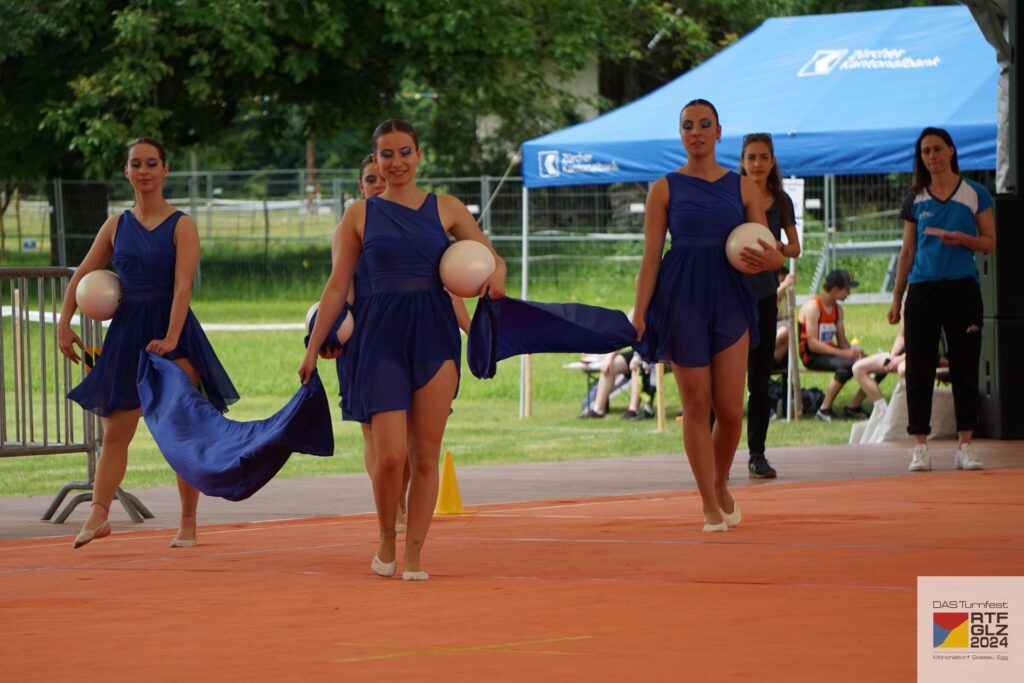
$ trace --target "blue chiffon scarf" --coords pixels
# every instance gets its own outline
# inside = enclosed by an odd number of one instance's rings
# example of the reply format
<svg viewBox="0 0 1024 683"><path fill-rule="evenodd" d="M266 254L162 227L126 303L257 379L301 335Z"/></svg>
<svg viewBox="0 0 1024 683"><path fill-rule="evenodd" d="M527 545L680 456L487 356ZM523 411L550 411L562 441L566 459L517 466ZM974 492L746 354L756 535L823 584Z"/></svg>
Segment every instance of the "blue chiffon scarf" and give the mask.
<svg viewBox="0 0 1024 683"><path fill-rule="evenodd" d="M637 348L636 330L623 312L590 305L569 303L540 303L505 297L493 299L486 295L479 300L471 324L467 345L467 361L471 372L478 378L491 378L495 376L498 361L517 355L548 352L608 353L632 346Z"/></svg>
<svg viewBox="0 0 1024 683"><path fill-rule="evenodd" d="M137 383L144 419L162 454L176 473L204 494L239 501L250 497L272 479L294 452L323 456L333 455L334 443L330 412L324 388L316 372L296 393L283 408L269 418L248 422L227 419L193 386L185 372L173 362L143 350L140 354L139 371Z"/></svg>

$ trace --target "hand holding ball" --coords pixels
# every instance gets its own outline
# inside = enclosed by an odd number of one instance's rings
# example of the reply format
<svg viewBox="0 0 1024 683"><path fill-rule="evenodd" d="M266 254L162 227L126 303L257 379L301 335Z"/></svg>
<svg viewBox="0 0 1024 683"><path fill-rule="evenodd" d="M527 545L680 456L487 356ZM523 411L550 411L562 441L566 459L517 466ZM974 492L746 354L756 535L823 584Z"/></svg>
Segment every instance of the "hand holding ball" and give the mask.
<svg viewBox="0 0 1024 683"><path fill-rule="evenodd" d="M330 331L328 337L322 345L322 349L336 349L347 342L351 336L354 328L354 318L350 310L346 309L341 317L341 322L335 321L335 325L332 326L332 330L336 330L335 338L337 342L332 341ZM312 334L312 330L315 323L319 302L315 302L308 310L305 318L307 334L307 339Z"/></svg>
<svg viewBox="0 0 1024 683"><path fill-rule="evenodd" d="M118 276L113 272L105 270L95 270L86 274L79 282L76 289L75 296L79 309L88 317L94 320L102 321L111 320L122 298L122 294Z"/></svg>
<svg viewBox="0 0 1024 683"><path fill-rule="evenodd" d="M767 227L757 223L749 222L740 225L733 229L726 240L726 255L732 266L741 272L749 274L759 272L743 260L743 250L748 247L760 252L768 251L760 244L759 239L769 244L775 244L775 238Z"/></svg>
<svg viewBox="0 0 1024 683"><path fill-rule="evenodd" d="M471 297L478 296L482 287L495 270L496 264L493 254L484 244L471 240L460 240L449 246L442 256L439 268L441 280L448 291L460 297Z"/></svg>

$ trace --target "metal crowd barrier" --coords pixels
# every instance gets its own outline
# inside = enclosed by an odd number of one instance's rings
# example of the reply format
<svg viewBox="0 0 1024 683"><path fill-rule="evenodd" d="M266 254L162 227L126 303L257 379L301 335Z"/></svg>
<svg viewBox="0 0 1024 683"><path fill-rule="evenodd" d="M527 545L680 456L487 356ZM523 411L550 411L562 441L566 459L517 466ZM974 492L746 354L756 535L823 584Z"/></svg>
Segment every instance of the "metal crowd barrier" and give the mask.
<svg viewBox="0 0 1024 683"><path fill-rule="evenodd" d="M57 343L56 327L65 290L75 269L62 267L0 268L0 384L4 385L0 399L0 458L77 453L86 454L86 480L67 482L58 492L41 518L62 524L79 503L91 501L97 461L101 454L102 430L99 418L66 398L67 392L83 378L87 369L84 363L74 365L60 353ZM139 523L154 516L134 495L118 488L116 496L134 522ZM87 349L99 349L103 332L101 323L78 315L80 336ZM55 514L72 491L81 491L69 499L60 513Z"/></svg>

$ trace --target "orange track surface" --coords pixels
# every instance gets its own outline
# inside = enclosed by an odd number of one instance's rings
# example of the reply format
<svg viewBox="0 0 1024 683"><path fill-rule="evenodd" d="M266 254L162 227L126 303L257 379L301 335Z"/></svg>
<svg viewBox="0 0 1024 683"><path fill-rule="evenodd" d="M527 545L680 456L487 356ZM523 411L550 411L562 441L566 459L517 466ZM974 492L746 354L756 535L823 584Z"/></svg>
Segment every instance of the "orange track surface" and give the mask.
<svg viewBox="0 0 1024 683"><path fill-rule="evenodd" d="M1024 559L1024 470L1003 470L736 488L745 521L725 534L701 534L698 498L694 492L478 507L474 515L435 518L423 560L433 578L425 584L378 578L368 571L376 534L375 520L366 516L201 528L200 547L170 550L168 532L121 532L73 552L69 538L0 543L0 658L3 680L410 680L414 681L663 680L907 681L915 678L916 576L1020 574Z"/></svg>

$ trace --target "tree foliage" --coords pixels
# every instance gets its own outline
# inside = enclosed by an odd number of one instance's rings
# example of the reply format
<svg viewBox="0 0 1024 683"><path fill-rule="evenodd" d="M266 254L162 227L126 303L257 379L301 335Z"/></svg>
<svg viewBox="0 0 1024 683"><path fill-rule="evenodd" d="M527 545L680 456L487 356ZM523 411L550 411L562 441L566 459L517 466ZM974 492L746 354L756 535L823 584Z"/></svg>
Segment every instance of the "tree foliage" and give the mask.
<svg viewBox="0 0 1024 683"><path fill-rule="evenodd" d="M106 177L123 163L123 143L138 135L160 136L174 153L197 152L204 162L229 166L303 164L305 139L316 139L322 160L351 166L367 149L372 126L384 118L402 116L419 124L431 163L444 173L500 171L520 141L579 120L582 99L568 84L585 65L598 63L632 73L638 87L622 92L627 99L664 82L737 39L767 17L855 5L903 5L897 2L818 0L408 0L246 0L6 0L0 22L0 178L48 175Z"/></svg>

